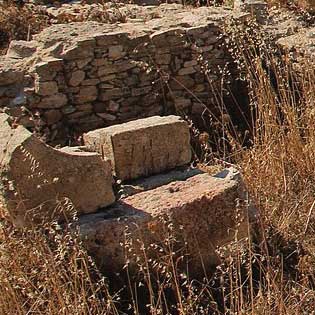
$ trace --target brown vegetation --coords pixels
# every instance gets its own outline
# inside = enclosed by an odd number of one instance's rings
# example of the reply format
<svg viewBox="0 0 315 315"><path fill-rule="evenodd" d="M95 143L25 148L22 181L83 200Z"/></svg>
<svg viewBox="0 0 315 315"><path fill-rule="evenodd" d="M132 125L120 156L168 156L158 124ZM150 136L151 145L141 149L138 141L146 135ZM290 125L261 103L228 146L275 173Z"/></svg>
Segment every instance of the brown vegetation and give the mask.
<svg viewBox="0 0 315 315"><path fill-rule="evenodd" d="M8 45L11 40L30 40L32 35L37 33L43 29L44 27L48 25L48 21L47 16L36 7L18 6L14 3L10 2L4 2L0 4L0 53L5 51Z"/></svg>
<svg viewBox="0 0 315 315"><path fill-rule="evenodd" d="M230 245L232 255L222 260L222 265L218 267L212 279L190 279L188 274L178 274L172 248L172 225L162 247L152 244L155 250L162 252L161 261L148 261L145 247L139 260L139 279L130 279L128 272L125 286L118 295L113 289L114 298L110 297L106 284L81 246L76 234L68 231L61 234L59 225L53 225L20 232L7 225L3 226L3 237L1 241L0 270L0 310L4 314L118 314L117 307L129 314L270 314L313 314L315 299L315 258L314 254L315 208L315 151L314 106L315 72L308 59L296 69L289 59L277 57L277 51L267 45L257 32L251 35L244 30L236 29L233 34L233 45L231 49L240 62L242 79L247 81L251 99L252 121L246 121L249 127L245 134L251 134L249 146L243 147L243 137L236 138L233 126L225 132L232 150L230 159L240 167L250 192L260 212L260 219L253 235L246 244L237 242ZM126 249L132 254L132 242L126 242ZM126 257L126 270L128 271L128 257Z"/></svg>

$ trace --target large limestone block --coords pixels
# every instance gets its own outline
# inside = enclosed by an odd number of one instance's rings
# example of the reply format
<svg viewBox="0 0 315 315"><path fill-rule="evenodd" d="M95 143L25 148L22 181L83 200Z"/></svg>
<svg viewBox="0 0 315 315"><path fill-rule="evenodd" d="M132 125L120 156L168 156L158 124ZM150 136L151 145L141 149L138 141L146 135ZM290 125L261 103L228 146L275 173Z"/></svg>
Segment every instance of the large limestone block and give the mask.
<svg viewBox="0 0 315 315"><path fill-rule="evenodd" d="M133 179L143 176L159 173L190 162L191 158L190 137L188 124L178 116L167 116L165 117L155 116L148 118L140 119L126 123L92 131L84 135L84 140L85 144L90 150L99 152L109 158L111 161L115 175L120 179L124 180Z"/></svg>
<svg viewBox="0 0 315 315"><path fill-rule="evenodd" d="M0 113L0 172L1 176L0 189L0 195L6 212L16 225L23 225L32 221L35 214L38 220L51 217L59 216L58 209L68 214L65 208L56 207L61 202L65 203L65 198L70 199L78 213L89 213L114 202L114 195L112 189L112 180L110 163L102 159L99 154L88 152L76 152L72 150L56 150L48 146L33 135L22 126L10 127L9 116Z"/></svg>
<svg viewBox="0 0 315 315"><path fill-rule="evenodd" d="M177 241L172 244L174 252L178 250L178 256L183 255L188 259L191 273L201 274L203 267L207 268L219 263L220 259L215 250L217 246L223 246L236 239L241 240L248 236L249 223L255 216L254 210L250 208L240 176L232 169L227 169L215 176L211 176L205 173L194 176L183 181L178 181L122 199L113 205L104 212L82 216L79 222L81 237L87 249L102 269L107 273L120 272L128 258L132 270L137 263L137 257L143 257L142 251L145 247L148 260L158 255L160 246L165 247L165 241L170 233ZM132 244L130 251L126 244ZM162 250L162 256L167 254Z"/></svg>

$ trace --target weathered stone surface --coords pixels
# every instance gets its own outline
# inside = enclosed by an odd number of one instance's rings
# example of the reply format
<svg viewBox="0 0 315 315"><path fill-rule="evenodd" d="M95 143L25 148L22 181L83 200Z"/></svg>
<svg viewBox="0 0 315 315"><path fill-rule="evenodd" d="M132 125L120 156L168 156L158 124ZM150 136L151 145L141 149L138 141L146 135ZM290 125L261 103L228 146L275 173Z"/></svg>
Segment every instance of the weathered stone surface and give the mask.
<svg viewBox="0 0 315 315"><path fill-rule="evenodd" d="M107 121L112 121L116 120L116 116L108 113L98 113L97 116L102 118L103 119Z"/></svg>
<svg viewBox="0 0 315 315"><path fill-rule="evenodd" d="M116 60L121 58L127 54L124 52L123 51L124 47L121 45L114 45L109 47L109 51L108 54L110 59Z"/></svg>
<svg viewBox="0 0 315 315"><path fill-rule="evenodd" d="M156 116L148 118L140 119L126 123L92 131L84 135L84 140L85 144L90 150L99 152L105 154L111 161L115 175L122 180L133 179L142 176L146 176L174 168L175 167L189 163L191 158L190 137L188 124L179 117L175 116L169 116L163 117Z"/></svg>
<svg viewBox="0 0 315 315"><path fill-rule="evenodd" d="M69 85L74 87L80 85L83 80L84 80L85 76L85 72L80 70L73 72L69 81Z"/></svg>
<svg viewBox="0 0 315 315"><path fill-rule="evenodd" d="M37 44L35 41L20 41L12 40L10 43L6 56L12 58L17 58L17 59L29 57L36 51L37 47L36 48Z"/></svg>
<svg viewBox="0 0 315 315"><path fill-rule="evenodd" d="M14 60L11 60L3 57L1 58L0 56L0 86L7 86L14 83L19 83L23 81L24 72Z"/></svg>
<svg viewBox="0 0 315 315"><path fill-rule="evenodd" d="M192 74L197 72L196 71L194 67L186 67L188 68L183 68L178 71L178 75L180 76Z"/></svg>
<svg viewBox="0 0 315 315"><path fill-rule="evenodd" d="M82 104L83 103L91 102L96 100L98 92L96 86L84 86L80 88L79 92L76 97L76 103Z"/></svg>
<svg viewBox="0 0 315 315"><path fill-rule="evenodd" d="M131 181L127 184L120 184L120 190L118 191L119 197L125 197L133 195L140 192L151 190L156 188L170 183L174 181L183 181L187 179L196 175L205 173L199 169L182 166L184 167L179 167L166 173L159 174L150 176L151 177L142 178Z"/></svg>
<svg viewBox="0 0 315 315"><path fill-rule="evenodd" d="M33 71L38 75L38 79L41 81L49 81L53 80L56 76L58 71L62 70L63 64L63 60L61 59L55 58L49 57L51 58L47 58L43 61L36 63L31 70L32 71Z"/></svg>
<svg viewBox="0 0 315 315"><path fill-rule="evenodd" d="M74 152L70 150L56 150L46 145L22 126L11 128L9 118L6 114L0 114L0 145L1 177L0 196L2 203L10 218L15 224L20 226L53 217L61 217L69 215L69 203L64 200L68 198L73 203L75 210L79 213L89 213L114 202L114 197L112 189L112 181L111 170L109 162L102 159L99 154L88 152ZM63 204L59 211L57 207Z"/></svg>
<svg viewBox="0 0 315 315"><path fill-rule="evenodd" d="M43 96L53 95L58 93L58 86L56 82L54 81L40 82L42 81L36 81L35 84L35 92L40 95Z"/></svg>
<svg viewBox="0 0 315 315"><path fill-rule="evenodd" d="M126 250L124 245L128 239L133 239L131 255L127 257L130 261L130 268L135 266L138 253L145 247L148 259L156 257L159 253L158 249L153 251L150 244L162 244L171 232L175 239L173 251L179 250L178 256L183 255L189 262L189 271L199 273L210 266L218 264L220 259L215 251L216 247L224 245L236 238L241 239L247 236L248 228L248 223L254 216L255 212L247 207L244 191L240 177L233 169L227 169L213 177L207 174L196 175L184 181L176 181L166 185L125 198L116 203L104 212L83 216L79 220L81 237L88 251L92 253L97 262L106 273L121 272L126 262ZM184 260L183 267L187 267ZM160 255L166 255L162 251ZM171 231L167 226L171 227Z"/></svg>
<svg viewBox="0 0 315 315"><path fill-rule="evenodd" d="M66 105L68 101L66 95L61 93L56 93L58 94L51 95L44 98L43 98L39 104L37 104L37 107L41 108L50 109L59 108Z"/></svg>

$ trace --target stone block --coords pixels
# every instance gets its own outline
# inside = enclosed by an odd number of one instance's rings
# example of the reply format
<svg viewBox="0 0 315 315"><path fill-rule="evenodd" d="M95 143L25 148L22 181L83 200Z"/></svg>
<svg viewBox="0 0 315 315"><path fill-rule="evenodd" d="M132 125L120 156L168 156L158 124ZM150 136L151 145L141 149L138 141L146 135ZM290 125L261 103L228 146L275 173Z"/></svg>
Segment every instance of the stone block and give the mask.
<svg viewBox="0 0 315 315"><path fill-rule="evenodd" d="M54 80L57 74L57 72L62 70L63 65L63 61L62 59L54 58L47 58L43 61L39 62L34 65L32 70L38 75L38 80L43 81L49 81Z"/></svg>
<svg viewBox="0 0 315 315"><path fill-rule="evenodd" d="M58 93L58 86L56 82L54 81L50 81L44 82L35 80L35 92L38 94L42 96L46 96L53 95Z"/></svg>
<svg viewBox="0 0 315 315"><path fill-rule="evenodd" d="M94 56L93 45L88 45L88 43L84 44L79 42L76 42L73 46L69 47L68 47L63 51L61 55L65 60L88 59L93 57Z"/></svg>
<svg viewBox="0 0 315 315"><path fill-rule="evenodd" d="M53 218L58 219L70 215L72 206L80 214L94 212L100 208L107 206L113 203L115 199L112 188L112 179L110 163L102 159L99 154L88 152L73 152L70 148L66 150L56 150L42 142L22 126L11 128L9 116L0 113L0 173L1 177L0 194L2 205L9 219L13 221L18 227L33 223L38 223Z"/></svg>
<svg viewBox="0 0 315 315"><path fill-rule="evenodd" d="M85 77L85 72L81 70L77 70L79 71L74 71L71 75L70 79L69 80L69 85L74 87L79 86L84 79Z"/></svg>
<svg viewBox="0 0 315 315"><path fill-rule="evenodd" d="M123 52L124 48L122 45L112 45L114 46L110 46L108 50L108 57L113 60L117 60L125 56L126 54L127 53Z"/></svg>
<svg viewBox="0 0 315 315"><path fill-rule="evenodd" d="M99 113L95 114L99 117L100 117L106 121L114 121L116 120L116 116L108 113Z"/></svg>
<svg viewBox="0 0 315 315"><path fill-rule="evenodd" d="M129 87L125 87L121 88L114 88L109 90L101 91L99 98L99 100L104 101L112 100L115 99L119 99L119 98L128 96L131 92Z"/></svg>
<svg viewBox="0 0 315 315"><path fill-rule="evenodd" d="M133 179L143 176L147 176L168 170L181 165L189 163L191 158L190 137L188 124L179 117L175 116L171 116L163 117L155 116L148 118L140 119L126 123L113 126L92 131L84 135L84 140L85 144L90 150L102 153L111 160L114 172L117 177L123 180Z"/></svg>
<svg viewBox="0 0 315 315"><path fill-rule="evenodd" d="M24 73L23 69L14 61L6 59L2 58L4 59L0 59L0 86L7 86L13 84L20 83L23 81Z"/></svg>
<svg viewBox="0 0 315 315"><path fill-rule="evenodd" d="M82 86L79 91L79 92L75 97L75 102L79 104L91 102L95 101L97 99L98 91L96 86Z"/></svg>
<svg viewBox="0 0 315 315"><path fill-rule="evenodd" d="M196 71L194 67L186 67L188 68L183 68L178 71L178 75L181 76L192 74L196 73Z"/></svg>
<svg viewBox="0 0 315 315"><path fill-rule="evenodd" d="M30 57L34 54L37 48L36 45L37 43L34 41L26 41L18 40L20 41L14 40L13 39L10 43L6 56L11 58L20 59Z"/></svg>
<svg viewBox="0 0 315 315"><path fill-rule="evenodd" d="M137 258L142 250L146 250L147 259L154 259L158 256L169 255L163 251L158 250L170 234L176 241L169 246L177 253L174 260L183 255L185 258L178 267L182 267L186 272L188 266L190 276L202 274L211 267L220 263L220 258L216 252L217 246L223 246L236 239L241 240L248 236L249 222L255 219L255 209L247 202L245 190L240 175L233 169L227 169L214 176L205 173L196 175L185 180L177 181L122 199L110 207L104 212L83 216L79 219L80 234L85 246L102 269L109 274L115 272L121 272L128 258L131 272L137 264ZM126 241L132 240L132 250L130 256L126 256Z"/></svg>
<svg viewBox="0 0 315 315"><path fill-rule="evenodd" d="M39 107L37 108L49 109L53 109L60 108L66 105L68 101L67 96L61 93L57 93L57 94L52 95L42 98L41 102L35 106Z"/></svg>

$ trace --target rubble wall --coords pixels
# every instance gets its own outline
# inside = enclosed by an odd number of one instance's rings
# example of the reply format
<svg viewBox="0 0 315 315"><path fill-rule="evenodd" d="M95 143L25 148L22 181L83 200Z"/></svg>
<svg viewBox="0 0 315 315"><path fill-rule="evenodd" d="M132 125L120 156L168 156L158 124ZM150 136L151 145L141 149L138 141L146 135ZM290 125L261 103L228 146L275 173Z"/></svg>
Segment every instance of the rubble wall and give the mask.
<svg viewBox="0 0 315 315"><path fill-rule="evenodd" d="M9 73L20 73L9 80L0 80L0 105L8 107L11 114L18 116L22 113L21 106L25 107L21 120L26 127L36 128L45 135L48 142L58 139L64 139L72 133L79 134L86 131L123 122L134 119L156 115L178 114L201 115L207 107L214 111L218 103L217 96L229 89L222 89L222 76L227 73L226 67L230 60L229 55L222 45L222 26L226 18L232 15L230 11L222 9L199 8L185 13L174 11L172 17L153 19L147 22L124 23L117 25L108 25L91 22L56 25L46 29L30 42L12 42L7 55L1 62L2 68L8 67L7 63L12 64ZM2 71L2 77L7 72Z"/></svg>

